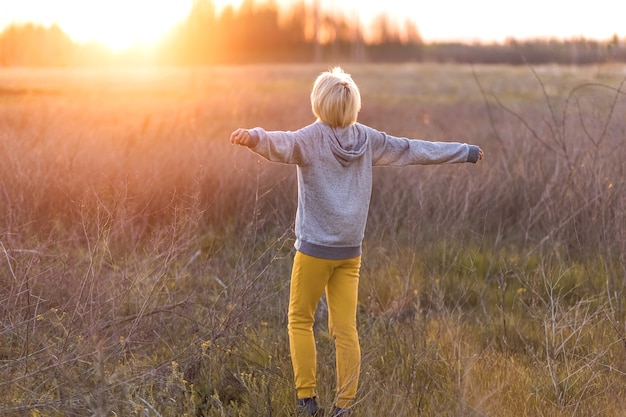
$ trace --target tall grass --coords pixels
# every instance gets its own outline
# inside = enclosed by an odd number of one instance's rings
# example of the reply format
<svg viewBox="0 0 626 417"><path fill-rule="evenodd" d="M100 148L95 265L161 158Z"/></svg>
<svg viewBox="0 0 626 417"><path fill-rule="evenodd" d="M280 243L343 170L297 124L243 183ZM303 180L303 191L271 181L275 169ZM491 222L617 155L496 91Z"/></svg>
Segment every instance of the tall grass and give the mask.
<svg viewBox="0 0 626 417"><path fill-rule="evenodd" d="M296 129L312 120L307 100L313 78L325 68L309 66L253 66L158 70L3 70L0 74L0 401L2 415L135 416L288 416L293 410L294 397L286 331L286 308L293 243L292 226L296 193L293 167L271 164L227 142L233 128L261 125L269 129ZM626 126L625 73L618 67L481 67L434 65L347 66L362 90L364 107L359 120L395 135L430 139L467 141L482 146L487 156L479 165L377 168L364 250L359 309L360 334L364 355L358 409L360 416L618 416L623 414L626 337L624 302L626 235L624 170ZM322 302L318 314L319 395L324 404L332 405L334 381L333 347Z"/></svg>

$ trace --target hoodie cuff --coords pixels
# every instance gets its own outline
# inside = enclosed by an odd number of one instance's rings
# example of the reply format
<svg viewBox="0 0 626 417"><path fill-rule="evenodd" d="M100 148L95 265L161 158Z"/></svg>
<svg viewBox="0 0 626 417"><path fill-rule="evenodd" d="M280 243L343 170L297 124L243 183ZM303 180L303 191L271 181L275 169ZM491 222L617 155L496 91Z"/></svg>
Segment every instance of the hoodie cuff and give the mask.
<svg viewBox="0 0 626 417"><path fill-rule="evenodd" d="M469 152L467 162L475 163L478 161L479 153L479 147L474 145L469 145Z"/></svg>
<svg viewBox="0 0 626 417"><path fill-rule="evenodd" d="M260 138L262 137L262 133L264 133L264 129L257 127L256 127L252 129L248 129L248 132L250 136L256 140L256 142L254 146L250 147L250 149L255 149L258 145L260 142Z"/></svg>
<svg viewBox="0 0 626 417"><path fill-rule="evenodd" d="M248 131L249 135L254 137L258 139L260 136L260 131L259 133L260 128L256 127L252 129L248 129Z"/></svg>

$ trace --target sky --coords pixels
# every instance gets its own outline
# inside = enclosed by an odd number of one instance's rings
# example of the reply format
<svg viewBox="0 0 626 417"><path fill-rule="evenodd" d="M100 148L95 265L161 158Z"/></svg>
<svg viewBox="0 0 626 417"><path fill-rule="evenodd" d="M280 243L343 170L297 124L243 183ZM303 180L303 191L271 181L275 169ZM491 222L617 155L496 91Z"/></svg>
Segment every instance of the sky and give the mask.
<svg viewBox="0 0 626 417"><path fill-rule="evenodd" d="M517 39L542 38L568 39L581 36L590 39L607 40L617 34L619 38L626 38L626 0L600 0L586 1L564 0L530 0L518 1L496 0L400 0L370 1L366 0L318 0L325 10L342 10L346 16L359 16L365 28L378 14L385 13L399 23L409 19L415 23L425 42L461 41L466 42L501 42L512 37ZM0 29L13 22L34 22L46 25L56 23L75 40L81 42L96 40L115 48L122 49L137 43L149 43L156 40L187 15L193 0L0 0ZM230 3L237 7L242 0L212 0L219 8ZM292 5L294 0L273 0L280 5ZM316 0L304 0L309 4Z"/></svg>

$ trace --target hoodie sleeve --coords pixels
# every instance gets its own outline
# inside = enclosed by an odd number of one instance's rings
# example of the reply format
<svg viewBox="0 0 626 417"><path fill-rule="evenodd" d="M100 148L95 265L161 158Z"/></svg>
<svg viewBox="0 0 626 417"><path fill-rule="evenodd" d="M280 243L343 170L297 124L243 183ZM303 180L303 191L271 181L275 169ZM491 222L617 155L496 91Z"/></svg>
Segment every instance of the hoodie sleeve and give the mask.
<svg viewBox="0 0 626 417"><path fill-rule="evenodd" d="M299 139L305 134L301 130L293 132L289 131L273 131L269 132L259 127L249 130L249 134L258 139L257 145L249 149L270 161L291 164L297 164L301 161L300 152L300 148Z"/></svg>
<svg viewBox="0 0 626 417"><path fill-rule="evenodd" d="M422 140L395 137L379 131L379 134L374 142L373 155L373 165L380 166L399 166L423 164L437 164L470 162L475 163L478 159L479 148L476 146L455 142L434 142Z"/></svg>

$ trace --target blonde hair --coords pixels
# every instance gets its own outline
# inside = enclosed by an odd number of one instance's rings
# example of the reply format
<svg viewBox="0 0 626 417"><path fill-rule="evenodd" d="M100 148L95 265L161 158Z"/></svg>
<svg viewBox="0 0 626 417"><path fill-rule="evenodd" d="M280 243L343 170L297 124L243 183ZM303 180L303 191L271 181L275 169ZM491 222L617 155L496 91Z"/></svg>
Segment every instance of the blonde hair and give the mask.
<svg viewBox="0 0 626 417"><path fill-rule="evenodd" d="M321 73L317 78L314 84L311 94L311 103L313 114L322 122L332 127L346 127L356 122L358 114L361 108L361 99L359 89L349 74L345 73L341 67L335 67L328 71Z"/></svg>

